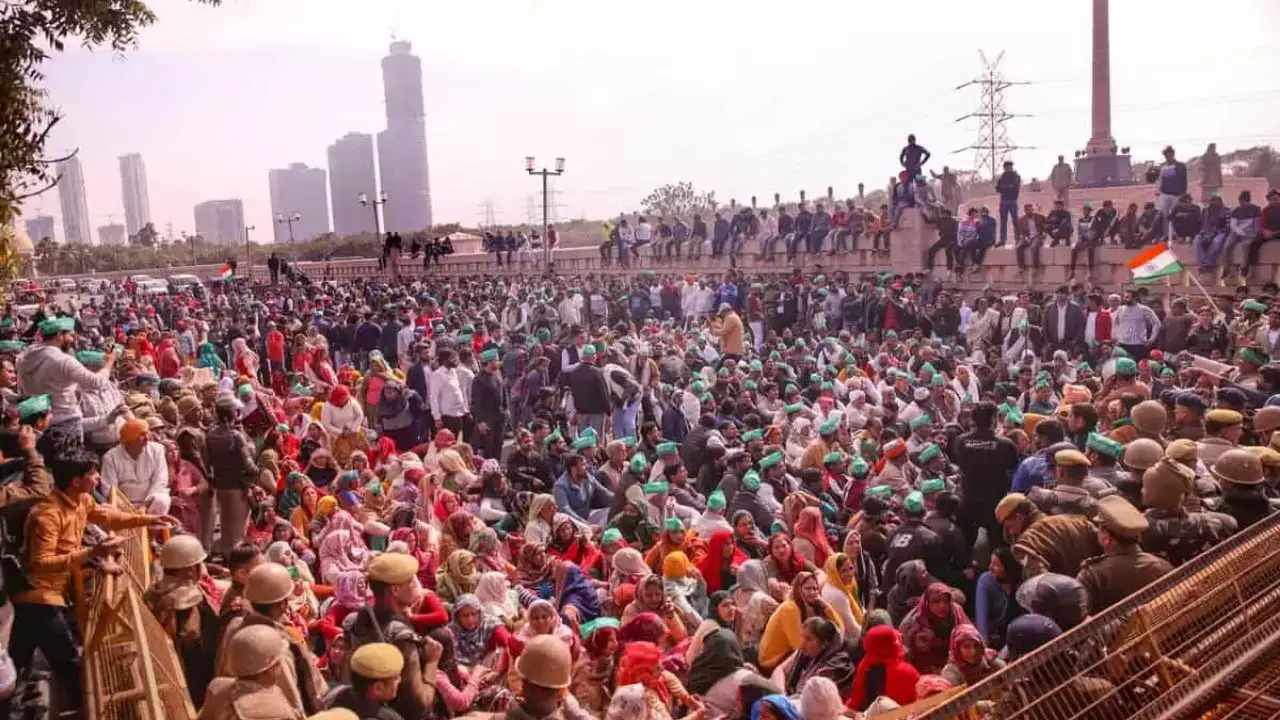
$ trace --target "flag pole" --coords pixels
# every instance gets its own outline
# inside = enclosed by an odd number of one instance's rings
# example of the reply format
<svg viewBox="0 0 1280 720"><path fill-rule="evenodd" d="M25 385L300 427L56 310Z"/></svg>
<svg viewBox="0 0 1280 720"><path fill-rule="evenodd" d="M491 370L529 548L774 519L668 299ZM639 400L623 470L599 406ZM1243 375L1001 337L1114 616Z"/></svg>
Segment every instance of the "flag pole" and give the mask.
<svg viewBox="0 0 1280 720"><path fill-rule="evenodd" d="M1184 271L1192 282L1196 285L1209 301L1214 310L1217 315L1223 315L1216 302L1206 289L1194 274L1188 271Z"/></svg>

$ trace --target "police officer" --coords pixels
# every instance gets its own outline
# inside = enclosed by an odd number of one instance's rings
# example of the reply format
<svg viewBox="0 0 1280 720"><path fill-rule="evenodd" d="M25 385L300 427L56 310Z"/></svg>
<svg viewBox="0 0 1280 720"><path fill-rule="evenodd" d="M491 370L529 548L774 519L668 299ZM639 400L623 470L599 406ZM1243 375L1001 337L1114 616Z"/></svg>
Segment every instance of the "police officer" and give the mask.
<svg viewBox="0 0 1280 720"><path fill-rule="evenodd" d="M1260 445L1270 445L1275 437L1274 431L1280 428L1280 406L1268 406L1259 409L1253 416L1252 423L1254 432Z"/></svg>
<svg viewBox="0 0 1280 720"><path fill-rule="evenodd" d="M1098 525L1097 538L1104 551L1103 555L1086 560L1076 577L1088 591L1091 613L1100 612L1172 570L1172 566L1168 561L1140 550L1139 539L1148 526L1148 521L1137 508L1120 496L1110 496L1099 501L1096 521Z"/></svg>
<svg viewBox="0 0 1280 720"><path fill-rule="evenodd" d="M1197 456L1207 466L1212 466L1221 455L1237 446L1243 431L1243 415L1235 410L1216 408L1207 413L1205 427L1206 435L1198 444Z"/></svg>
<svg viewBox="0 0 1280 720"><path fill-rule="evenodd" d="M1160 402L1153 400L1147 400L1137 404L1131 409L1130 414L1137 437L1155 440L1163 446L1165 442L1163 435L1167 425L1168 417L1166 410Z"/></svg>
<svg viewBox="0 0 1280 720"><path fill-rule="evenodd" d="M304 715L319 711L321 692L327 686L317 667L317 660L296 631L285 627L282 623L295 588L294 580L284 566L269 562L256 566L247 576L244 596L252 609L244 616L234 618L227 624L216 663L219 675L230 674L234 655L231 643L239 633L250 627L265 626L278 633L285 642L279 678L281 689L292 704Z"/></svg>
<svg viewBox="0 0 1280 720"><path fill-rule="evenodd" d="M362 645L373 643L387 643L396 647L403 657L401 680L394 700L389 703L390 707L402 717L412 719L431 715L436 695L435 680L437 665L443 650L441 644L432 639L419 637L407 615L415 604L417 593L415 582L418 566L416 558L406 554L391 553L378 556L370 563L367 573L374 602L347 616L343 626L351 649L350 659Z"/></svg>
<svg viewBox="0 0 1280 720"><path fill-rule="evenodd" d="M1195 512L1205 509L1217 509L1221 502L1221 489L1218 484L1208 473L1208 469L1198 458L1198 443L1188 439L1179 439L1170 443L1166 450L1166 457L1176 461L1192 470L1194 475L1193 483L1184 499L1184 506L1188 512Z"/></svg>
<svg viewBox="0 0 1280 720"><path fill-rule="evenodd" d="M1257 455L1245 449L1235 448L1222 453L1210 468L1210 474L1221 484L1223 491L1220 511L1234 517L1242 530L1270 514L1271 509L1263 488L1264 477L1263 466Z"/></svg>
<svg viewBox="0 0 1280 720"><path fill-rule="evenodd" d="M211 681L197 720L301 720L305 716L288 696L282 686L287 683L287 664L281 661L289 655L287 639L269 625L256 625L244 628L233 636L226 647L230 658L228 665L229 677L219 677Z"/></svg>
<svg viewBox="0 0 1280 720"><path fill-rule="evenodd" d="M1184 464L1167 456L1144 473L1142 497L1149 526L1142 536L1141 545L1147 551L1165 559L1175 566L1188 561L1223 540L1236 531L1238 523L1229 515L1213 512L1188 512L1185 499L1194 481L1194 472Z"/></svg>
<svg viewBox="0 0 1280 720"><path fill-rule="evenodd" d="M370 643L361 646L351 655L349 663L351 683L337 689L331 700L331 707L349 709L363 720L403 720L402 716L387 705L397 697L404 665L404 657L395 646L385 643Z"/></svg>
<svg viewBox="0 0 1280 720"><path fill-rule="evenodd" d="M1049 571L1075 577L1084 560L1100 553L1093 524L1088 518L1071 514L1049 516L1043 513L1024 495L1012 492L999 501L994 512L995 519L1002 525L1004 537L1011 541L1011 552L1022 563L1024 580Z"/></svg>
<svg viewBox="0 0 1280 720"><path fill-rule="evenodd" d="M1204 418L1207 408L1204 398L1192 391L1188 390L1176 393L1174 404L1174 424L1168 434L1171 439L1185 439L1196 441L1203 439L1205 434Z"/></svg>
<svg viewBox="0 0 1280 720"><path fill-rule="evenodd" d="M492 720L518 720L553 719L561 717L559 709L571 683L573 663L569 647L565 642L553 635L540 635L529 641L516 663L511 681L516 695L516 702L504 713L492 715Z"/></svg>
<svg viewBox="0 0 1280 720"><path fill-rule="evenodd" d="M1028 499L1035 504L1041 511L1050 515L1073 514L1089 517L1093 516L1097 503L1096 497L1099 492L1111 490L1106 486L1099 488L1099 481L1093 481L1093 489L1086 488L1090 463L1084 454L1074 449L1064 449L1056 452L1053 457L1056 483L1052 489L1033 487L1027 494Z"/></svg>
<svg viewBox="0 0 1280 720"><path fill-rule="evenodd" d="M903 563L912 560L923 560L930 574L934 577L948 576L950 568L947 561L948 555L939 535L924 523L927 510L921 491L912 491L903 499L902 507L905 521L889 536L887 558L885 564L885 577L896 577L897 568Z"/></svg>
<svg viewBox="0 0 1280 720"><path fill-rule="evenodd" d="M215 677L214 664L218 647L218 611L199 583L204 573L205 550L197 538L190 535L177 535L165 542L160 551L159 561L164 573L144 594L143 599L174 644L181 661L188 688L195 706L202 706L209 683Z"/></svg>
<svg viewBox="0 0 1280 720"><path fill-rule="evenodd" d="M1127 444L1122 462L1124 469L1129 472L1119 474L1116 487L1120 495L1124 497L1136 506L1141 505L1141 490L1143 473L1158 462L1166 454L1158 442L1145 438L1140 438Z"/></svg>
<svg viewBox="0 0 1280 720"><path fill-rule="evenodd" d="M1096 432L1091 432L1086 436L1085 454L1090 463L1090 470L1083 486L1091 492L1095 498L1114 492L1120 476L1119 460L1123 457L1125 448L1123 444Z"/></svg>

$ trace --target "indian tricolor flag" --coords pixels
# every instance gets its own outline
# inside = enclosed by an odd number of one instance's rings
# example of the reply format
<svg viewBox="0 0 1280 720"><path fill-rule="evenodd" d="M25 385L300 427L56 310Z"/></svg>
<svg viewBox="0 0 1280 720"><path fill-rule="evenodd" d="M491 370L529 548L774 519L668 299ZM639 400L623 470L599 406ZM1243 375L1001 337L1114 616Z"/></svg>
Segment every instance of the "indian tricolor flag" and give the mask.
<svg viewBox="0 0 1280 720"><path fill-rule="evenodd" d="M1157 282L1164 278L1183 271L1184 267L1175 254L1165 243L1160 243L1146 249L1128 261L1128 267L1132 270L1136 283L1148 283Z"/></svg>
<svg viewBox="0 0 1280 720"><path fill-rule="evenodd" d="M234 274L234 271L229 263L222 266L220 272L220 279L224 281L228 280L232 278Z"/></svg>

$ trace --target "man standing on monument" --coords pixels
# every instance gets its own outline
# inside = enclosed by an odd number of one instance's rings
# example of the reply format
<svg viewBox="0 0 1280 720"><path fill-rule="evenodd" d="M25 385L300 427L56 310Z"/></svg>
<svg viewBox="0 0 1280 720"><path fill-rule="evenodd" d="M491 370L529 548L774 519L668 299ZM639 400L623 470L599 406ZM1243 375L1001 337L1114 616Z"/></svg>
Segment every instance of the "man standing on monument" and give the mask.
<svg viewBox="0 0 1280 720"><path fill-rule="evenodd" d="M907 144L900 153L900 162L908 174L908 179L912 180L921 173L922 166L930 159L931 155L927 149L917 144L915 134L909 134L907 140Z"/></svg>
<svg viewBox="0 0 1280 720"><path fill-rule="evenodd" d="M1156 203L1156 208L1160 213L1163 219L1163 235L1166 240L1170 239L1172 231L1172 224L1169 219L1173 210L1182 194L1187 192L1188 182L1187 169L1184 163L1175 160L1175 151L1170 145L1163 149L1164 162L1159 170L1158 183L1158 195Z"/></svg>
<svg viewBox="0 0 1280 720"><path fill-rule="evenodd" d="M1059 154L1057 163L1052 169L1050 175L1051 184L1055 192L1055 200L1060 200L1066 205L1070 205L1069 195L1069 191L1073 178L1072 169L1065 161L1063 156Z"/></svg>
<svg viewBox="0 0 1280 720"><path fill-rule="evenodd" d="M1018 199L1021 185L1020 175L1014 170L1012 161L1004 161L1003 170L996 183L995 188L1000 195L999 208L999 223L1000 237L996 247L1005 246L1007 239L1007 232L1010 224L1014 225L1015 245L1017 240Z"/></svg>
<svg viewBox="0 0 1280 720"><path fill-rule="evenodd" d="M1221 158L1216 149L1216 143L1210 143L1201 158L1200 177L1202 187L1201 202L1208 202L1213 195L1218 194L1223 186L1221 164Z"/></svg>
<svg viewBox="0 0 1280 720"><path fill-rule="evenodd" d="M959 197L958 179L955 173L951 171L948 166L944 166L941 174L931 172L932 177L940 182L940 193L943 204L953 215L958 211Z"/></svg>

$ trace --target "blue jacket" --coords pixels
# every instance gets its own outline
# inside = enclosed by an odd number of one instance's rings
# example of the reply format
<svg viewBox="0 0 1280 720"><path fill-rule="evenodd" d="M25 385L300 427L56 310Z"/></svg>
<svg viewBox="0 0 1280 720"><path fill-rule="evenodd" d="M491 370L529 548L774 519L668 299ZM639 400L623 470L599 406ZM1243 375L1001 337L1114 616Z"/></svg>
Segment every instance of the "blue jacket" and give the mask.
<svg viewBox="0 0 1280 720"><path fill-rule="evenodd" d="M581 485L572 484L566 472L561 474L554 484L553 493L558 510L586 522L591 510L610 507L614 495L590 474Z"/></svg>
<svg viewBox="0 0 1280 720"><path fill-rule="evenodd" d="M1047 451L1040 451L1023 460L1015 472L1011 484L1011 492L1026 494L1032 487L1045 487L1053 484L1053 476L1048 464Z"/></svg>
<svg viewBox="0 0 1280 720"><path fill-rule="evenodd" d="M1001 204L1016 204L1019 196L1021 183L1020 177L1016 171L1009 170L1002 172L998 180L995 187L1000 196L1000 200Z"/></svg>
<svg viewBox="0 0 1280 720"><path fill-rule="evenodd" d="M1188 186L1187 169L1184 163L1175 161L1172 165L1164 165L1160 168L1159 183L1159 193L1179 196L1187 192Z"/></svg>
<svg viewBox="0 0 1280 720"><path fill-rule="evenodd" d="M986 218L980 218L978 222L978 237L982 246L991 246L995 244L998 226L995 218L988 215Z"/></svg>

